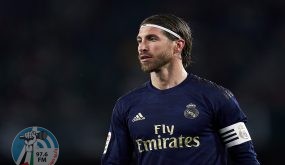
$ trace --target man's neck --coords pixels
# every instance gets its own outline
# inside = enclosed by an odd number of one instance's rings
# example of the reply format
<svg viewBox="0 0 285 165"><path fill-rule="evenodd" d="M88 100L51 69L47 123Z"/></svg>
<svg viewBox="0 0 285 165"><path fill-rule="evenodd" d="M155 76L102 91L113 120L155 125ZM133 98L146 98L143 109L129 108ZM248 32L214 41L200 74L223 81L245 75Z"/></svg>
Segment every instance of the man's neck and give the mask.
<svg viewBox="0 0 285 165"><path fill-rule="evenodd" d="M161 68L160 70L155 72L151 72L150 76L151 78L152 85L156 88L162 90L171 88L176 86L185 80L187 76L187 73L183 66L177 65L179 66L174 66L165 68Z"/></svg>

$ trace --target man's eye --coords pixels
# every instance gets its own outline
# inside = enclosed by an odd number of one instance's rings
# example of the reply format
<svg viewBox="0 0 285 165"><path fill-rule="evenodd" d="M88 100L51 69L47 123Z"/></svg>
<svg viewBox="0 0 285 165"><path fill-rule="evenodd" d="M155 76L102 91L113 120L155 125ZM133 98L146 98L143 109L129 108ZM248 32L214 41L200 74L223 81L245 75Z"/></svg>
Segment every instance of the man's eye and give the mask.
<svg viewBox="0 0 285 165"><path fill-rule="evenodd" d="M156 41L156 37L150 37L149 40L152 41Z"/></svg>

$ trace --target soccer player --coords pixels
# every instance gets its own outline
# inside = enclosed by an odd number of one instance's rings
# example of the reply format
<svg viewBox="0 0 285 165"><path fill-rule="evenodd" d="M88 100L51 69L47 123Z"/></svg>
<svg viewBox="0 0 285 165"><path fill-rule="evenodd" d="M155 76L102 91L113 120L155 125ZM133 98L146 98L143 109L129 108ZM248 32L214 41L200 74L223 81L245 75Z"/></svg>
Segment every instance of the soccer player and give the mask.
<svg viewBox="0 0 285 165"><path fill-rule="evenodd" d="M191 48L192 42L191 31L185 20L173 15L154 15L147 18L142 22L137 36L138 48L138 58L140 62L142 70L150 74L150 80L141 86L118 99L112 113L110 128L101 161L103 165L129 165L135 152L136 164L143 165L223 165L228 164L227 159L229 154L233 163L240 165L259 165L250 136L245 124L247 120L245 115L240 108L233 94L228 90L212 82L199 77L193 74L188 73L185 69L191 62Z"/></svg>

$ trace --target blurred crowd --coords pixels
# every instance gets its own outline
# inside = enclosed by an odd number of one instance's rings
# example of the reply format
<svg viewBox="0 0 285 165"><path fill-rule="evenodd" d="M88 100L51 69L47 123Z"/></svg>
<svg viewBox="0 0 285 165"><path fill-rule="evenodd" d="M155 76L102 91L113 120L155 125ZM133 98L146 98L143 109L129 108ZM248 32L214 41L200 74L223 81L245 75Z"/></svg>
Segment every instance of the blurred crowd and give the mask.
<svg viewBox="0 0 285 165"><path fill-rule="evenodd" d="M60 149L58 164L66 164L74 162L99 164L100 157L104 147L113 106L119 97L135 87L148 80L148 75L140 71L137 55L137 48L136 37L140 23L144 18L156 13L172 13L185 19L192 29L193 37L193 63L188 71L215 82L231 90L237 98L249 121L248 126L260 160L262 164L276 164L285 158L275 150L285 147L282 125L285 118L285 101L284 97L285 89L284 65L285 57L285 1L280 0L262 1L213 1L209 0L153 1L146 0L141 2L129 1L78 1L74 0L24 1L6 1L0 1L0 34L1 38L0 55L0 107L1 111L0 120L0 163L13 164L11 153L11 147L14 137L25 128L33 126L41 126L51 131L58 140Z"/></svg>

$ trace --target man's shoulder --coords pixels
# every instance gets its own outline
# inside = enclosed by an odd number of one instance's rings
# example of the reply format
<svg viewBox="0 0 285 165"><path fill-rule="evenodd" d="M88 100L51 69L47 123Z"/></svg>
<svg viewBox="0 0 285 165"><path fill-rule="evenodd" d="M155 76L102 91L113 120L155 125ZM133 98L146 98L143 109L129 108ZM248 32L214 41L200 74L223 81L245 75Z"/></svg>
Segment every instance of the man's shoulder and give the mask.
<svg viewBox="0 0 285 165"><path fill-rule="evenodd" d="M211 81L207 79L194 74L191 74L192 82L193 82L202 87L215 88L221 88L221 86L217 84L216 83Z"/></svg>
<svg viewBox="0 0 285 165"><path fill-rule="evenodd" d="M147 90L147 86L148 82L146 82L137 87L127 92L120 97L118 98L118 102L123 102L121 103L129 102L138 98L143 95L144 95L145 91Z"/></svg>
<svg viewBox="0 0 285 165"><path fill-rule="evenodd" d="M219 94L228 95L230 98L232 94L230 90L224 87L223 86L216 83L207 79L191 74L192 78L191 80L192 82L198 90L204 92L208 94L212 93L213 94Z"/></svg>

